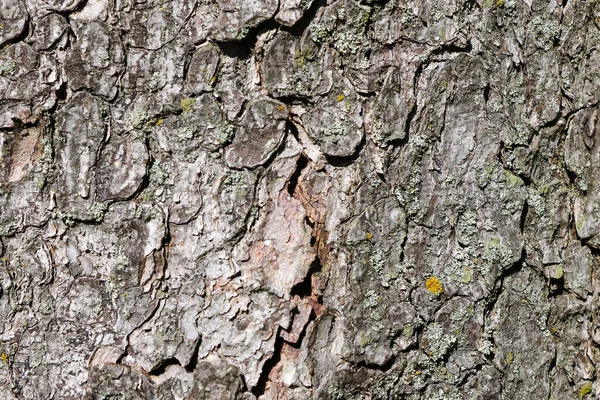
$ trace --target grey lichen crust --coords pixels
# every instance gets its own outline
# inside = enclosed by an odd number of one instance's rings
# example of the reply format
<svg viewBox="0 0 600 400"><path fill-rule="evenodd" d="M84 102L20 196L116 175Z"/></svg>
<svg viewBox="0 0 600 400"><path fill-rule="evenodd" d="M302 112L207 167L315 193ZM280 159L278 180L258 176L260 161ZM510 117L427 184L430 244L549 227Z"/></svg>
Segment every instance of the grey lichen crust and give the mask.
<svg viewBox="0 0 600 400"><path fill-rule="evenodd" d="M481 0L470 1L322 0L0 0L0 399L82 399L380 400L599 399L600 323L600 1Z"/></svg>

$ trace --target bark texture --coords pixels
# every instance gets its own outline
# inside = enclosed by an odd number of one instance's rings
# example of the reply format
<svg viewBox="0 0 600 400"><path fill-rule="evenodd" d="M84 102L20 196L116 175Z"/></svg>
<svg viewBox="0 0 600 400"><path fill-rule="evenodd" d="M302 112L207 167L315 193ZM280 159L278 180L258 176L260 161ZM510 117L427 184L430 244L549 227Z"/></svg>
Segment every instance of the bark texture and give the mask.
<svg viewBox="0 0 600 400"><path fill-rule="evenodd" d="M204 399L227 400L382 399L474 400L591 399L600 396L595 367L600 360L600 0L0 0L0 399Z"/></svg>

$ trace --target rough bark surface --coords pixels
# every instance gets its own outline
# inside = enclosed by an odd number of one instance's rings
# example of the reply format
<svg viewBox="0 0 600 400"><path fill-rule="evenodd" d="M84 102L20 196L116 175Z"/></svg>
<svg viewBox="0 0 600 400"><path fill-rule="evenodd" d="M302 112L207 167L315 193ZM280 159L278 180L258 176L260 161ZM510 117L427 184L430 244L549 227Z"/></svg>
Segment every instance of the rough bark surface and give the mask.
<svg viewBox="0 0 600 400"><path fill-rule="evenodd" d="M450 400L590 399L600 397L596 369L600 355L600 1L531 0L0 0L0 399L219 399L244 400L365 399Z"/></svg>

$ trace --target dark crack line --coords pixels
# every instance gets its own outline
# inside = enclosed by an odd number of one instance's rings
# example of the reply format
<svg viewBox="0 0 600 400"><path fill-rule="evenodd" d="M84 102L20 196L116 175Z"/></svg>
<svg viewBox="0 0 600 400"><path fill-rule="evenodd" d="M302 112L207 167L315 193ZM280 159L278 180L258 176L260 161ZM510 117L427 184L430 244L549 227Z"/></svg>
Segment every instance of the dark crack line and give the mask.
<svg viewBox="0 0 600 400"><path fill-rule="evenodd" d="M31 22L31 18L27 12L27 17L22 31L14 37L5 41L0 47L0 54L8 47L23 41L28 37L31 29L30 26Z"/></svg>
<svg viewBox="0 0 600 400"><path fill-rule="evenodd" d="M281 25L275 21L274 17L273 17L259 23L259 24L249 29L247 35L241 39L233 40L215 40L214 43L218 46L222 53L231 58L236 58L242 60L248 60L255 52L259 35L265 32L278 29Z"/></svg>
<svg viewBox="0 0 600 400"><path fill-rule="evenodd" d="M281 356L284 343L285 342L283 338L280 334L280 329L278 329L276 333L276 338L273 353L270 358L266 360L263 366L259 379L256 384L251 390L252 394L258 398L265 394L267 386L269 382L269 376L274 367L278 364L281 359Z"/></svg>
<svg viewBox="0 0 600 400"><path fill-rule="evenodd" d="M149 375L154 376L159 376L165 373L168 367L176 365L177 366L181 366L181 364L179 360L175 357L171 357L160 361L150 372L149 370Z"/></svg>
<svg viewBox="0 0 600 400"><path fill-rule="evenodd" d="M127 334L125 338L126 346L125 350L117 360L116 364L122 364L125 357L130 354L131 345L129 343L131 335L139 329L146 323L152 320L158 312L161 307L161 300L159 300L154 307L150 312L147 318L146 318L141 322Z"/></svg>
<svg viewBox="0 0 600 400"><path fill-rule="evenodd" d="M327 163L334 167L341 168L346 168L352 165L360 158L367 141L367 135L363 134L361 140L358 144L354 150L353 154L349 156L335 156L324 154L325 159Z"/></svg>
<svg viewBox="0 0 600 400"><path fill-rule="evenodd" d="M202 342L202 337L199 337L196 342L192 356L189 362L185 367L186 371L190 373L194 372L196 368L198 363L199 353Z"/></svg>
<svg viewBox="0 0 600 400"><path fill-rule="evenodd" d="M265 394L268 385L270 381L269 376L272 370L277 366L280 361L284 343L294 348L298 349L302 348L307 332L307 327L317 319L317 313L313 307L310 312L309 318L299 335L298 339L295 343L287 342L281 334L282 328L277 329L274 351L271 357L264 364L258 381L254 388L250 391L258 398ZM320 250L321 242L315 225L320 225L320 221L313 221L312 225L307 215L305 222L311 230L311 240L310 244L315 250L315 257L304 280L295 285L290 292L292 296L296 295L303 299L313 299L322 305L322 299L320 294L314 292L312 284L312 279L313 275L322 271L322 260L320 254ZM297 192L299 181L303 172L309 165L309 159L302 153L298 159L296 168L290 177L287 183L287 192L293 197L298 198ZM299 199L303 207L306 207L303 201ZM310 306L314 305L309 301Z"/></svg>
<svg viewBox="0 0 600 400"><path fill-rule="evenodd" d="M327 5L327 0L315 0L304 12L301 18L293 25L291 27L281 26L281 30L289 33L295 36L302 36L306 30L315 19L319 10L323 7Z"/></svg>

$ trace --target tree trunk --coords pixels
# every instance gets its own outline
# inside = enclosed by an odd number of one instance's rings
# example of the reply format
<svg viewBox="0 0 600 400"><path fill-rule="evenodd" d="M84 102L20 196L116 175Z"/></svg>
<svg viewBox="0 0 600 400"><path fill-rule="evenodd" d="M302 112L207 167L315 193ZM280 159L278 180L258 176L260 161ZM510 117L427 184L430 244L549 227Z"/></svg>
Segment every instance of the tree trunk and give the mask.
<svg viewBox="0 0 600 400"><path fill-rule="evenodd" d="M600 396L595 367L599 359L600 225L600 1L535 0L334 0L0 0L0 322L0 399L408 399L591 399Z"/></svg>

